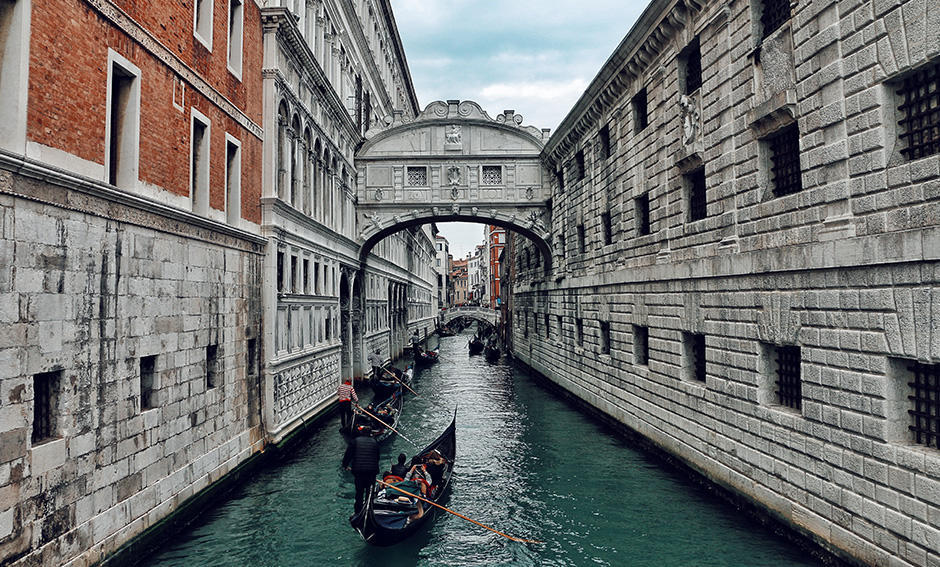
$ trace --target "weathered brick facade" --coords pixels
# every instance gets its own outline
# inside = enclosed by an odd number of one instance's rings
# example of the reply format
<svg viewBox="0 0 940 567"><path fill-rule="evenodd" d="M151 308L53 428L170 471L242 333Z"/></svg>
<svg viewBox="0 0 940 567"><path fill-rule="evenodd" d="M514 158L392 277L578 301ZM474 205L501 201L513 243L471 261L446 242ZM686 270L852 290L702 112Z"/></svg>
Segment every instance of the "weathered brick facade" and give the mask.
<svg viewBox="0 0 940 567"><path fill-rule="evenodd" d="M754 2L713 3L654 1L546 146L545 161L562 178L553 180L553 269L537 268L532 244L517 242L513 353L522 361L702 473L849 560L872 565L940 565L940 450L935 436L913 434L915 406L915 372L928 376L940 365L938 319L940 146L914 158L901 121L901 81L940 62L940 7L934 2ZM776 9L793 11L778 26L762 15ZM796 159L798 175L785 179L785 166ZM700 63L701 80L687 88ZM781 135L795 131L796 147Z"/></svg>

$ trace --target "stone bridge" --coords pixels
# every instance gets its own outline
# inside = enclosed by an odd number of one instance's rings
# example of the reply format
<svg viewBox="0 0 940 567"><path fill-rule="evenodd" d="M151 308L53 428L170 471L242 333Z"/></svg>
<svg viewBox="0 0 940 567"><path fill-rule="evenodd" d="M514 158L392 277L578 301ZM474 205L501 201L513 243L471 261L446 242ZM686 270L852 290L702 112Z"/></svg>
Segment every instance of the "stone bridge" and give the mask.
<svg viewBox="0 0 940 567"><path fill-rule="evenodd" d="M499 318L499 310L490 308L473 306L461 306L447 309L441 316L441 323L445 325L460 317L468 317L480 321L484 321L495 326Z"/></svg>
<svg viewBox="0 0 940 567"><path fill-rule="evenodd" d="M522 117L507 109L494 120L473 101L432 102L413 120L405 122L399 112L387 119L387 125L370 129L367 140L357 153L358 241L363 261L374 245L387 235L415 225L452 221L473 222L500 226L530 238L542 253L546 270L551 268L550 211L547 204L551 196L548 172L540 161L540 153L548 137L548 131L522 125Z"/></svg>

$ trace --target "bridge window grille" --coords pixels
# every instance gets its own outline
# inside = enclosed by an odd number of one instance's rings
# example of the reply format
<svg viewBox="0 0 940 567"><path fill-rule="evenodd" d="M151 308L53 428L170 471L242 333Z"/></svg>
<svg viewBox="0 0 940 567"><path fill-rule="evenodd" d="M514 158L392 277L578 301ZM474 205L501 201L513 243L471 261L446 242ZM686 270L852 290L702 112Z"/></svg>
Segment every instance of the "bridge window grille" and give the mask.
<svg viewBox="0 0 940 567"><path fill-rule="evenodd" d="M685 175L689 198L689 221L695 221L704 219L707 215L706 180L704 167L701 167Z"/></svg>
<svg viewBox="0 0 940 567"><path fill-rule="evenodd" d="M912 374L912 379L908 384L911 389L911 393L908 397L912 407L908 411L912 422L909 428L912 434L914 443L940 449L940 365L932 364L913 363L907 368Z"/></svg>
<svg viewBox="0 0 940 567"><path fill-rule="evenodd" d="M760 19L763 29L762 37L767 38L791 18L791 9L790 4L791 0L764 0L762 14Z"/></svg>
<svg viewBox="0 0 940 567"><path fill-rule="evenodd" d="M690 94L699 89L702 84L702 69L701 52L699 40L697 36L685 49L680 57L684 76L684 90L683 94Z"/></svg>
<svg viewBox="0 0 940 567"><path fill-rule="evenodd" d="M502 184L502 166L482 166L482 185L498 185Z"/></svg>
<svg viewBox="0 0 940 567"><path fill-rule="evenodd" d="M633 347L634 363L638 365L648 365L649 357L648 334L648 328L643 326L633 325L633 336L634 342Z"/></svg>
<svg viewBox="0 0 940 567"><path fill-rule="evenodd" d="M784 406L799 410L801 406L802 397L801 384L801 355L800 346L779 346L775 348L776 378L776 392L777 402Z"/></svg>
<svg viewBox="0 0 940 567"><path fill-rule="evenodd" d="M33 424L31 438L33 446L56 437L56 412L62 375L62 370L35 374L33 380Z"/></svg>
<svg viewBox="0 0 940 567"><path fill-rule="evenodd" d="M599 150L601 159L606 160L610 157L611 153L609 125L604 125L599 131Z"/></svg>
<svg viewBox="0 0 940 567"><path fill-rule="evenodd" d="M423 187L428 186L428 182L427 167L407 167L407 176L408 186L416 187L414 186Z"/></svg>
<svg viewBox="0 0 940 567"><path fill-rule="evenodd" d="M774 196L778 197L798 192L802 190L801 172L799 158L799 132L797 124L792 124L771 137L767 141L772 163L771 172Z"/></svg>
<svg viewBox="0 0 940 567"><path fill-rule="evenodd" d="M903 130L900 137L906 146L901 151L904 156L910 160L940 153L940 63L920 70L904 80L898 93L902 101L899 108L901 115L899 123Z"/></svg>
<svg viewBox="0 0 940 567"><path fill-rule="evenodd" d="M635 208L637 231L638 235L646 235L650 234L650 207L648 194L643 194L636 197L635 202Z"/></svg>
<svg viewBox="0 0 940 567"><path fill-rule="evenodd" d="M610 323L607 321L600 321L599 340L599 346L601 354L610 354L611 346Z"/></svg>
<svg viewBox="0 0 940 567"><path fill-rule="evenodd" d="M633 97L632 102L635 128L635 132L638 133L645 129L649 125L648 112L647 89L643 88Z"/></svg>

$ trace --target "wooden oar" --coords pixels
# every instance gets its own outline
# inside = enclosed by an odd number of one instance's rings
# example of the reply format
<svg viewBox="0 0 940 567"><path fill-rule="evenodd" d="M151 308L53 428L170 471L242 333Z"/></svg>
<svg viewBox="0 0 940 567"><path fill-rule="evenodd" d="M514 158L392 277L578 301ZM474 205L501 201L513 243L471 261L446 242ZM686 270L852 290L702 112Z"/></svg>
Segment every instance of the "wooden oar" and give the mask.
<svg viewBox="0 0 940 567"><path fill-rule="evenodd" d="M374 419L409 442L418 449L418 446L412 441L390 425L386 423L376 416L372 414L364 408L357 405L358 409L373 419Z"/></svg>
<svg viewBox="0 0 940 567"><path fill-rule="evenodd" d="M387 370L383 366L382 370L393 378L400 384L406 388L411 392L417 397L421 396L401 380L395 375Z"/></svg>
<svg viewBox="0 0 940 567"><path fill-rule="evenodd" d="M541 541L518 538L505 534L456 512L434 502L394 486L379 479L379 483L391 489L402 493L434 506L477 525L513 541L528 543L544 543Z"/></svg>

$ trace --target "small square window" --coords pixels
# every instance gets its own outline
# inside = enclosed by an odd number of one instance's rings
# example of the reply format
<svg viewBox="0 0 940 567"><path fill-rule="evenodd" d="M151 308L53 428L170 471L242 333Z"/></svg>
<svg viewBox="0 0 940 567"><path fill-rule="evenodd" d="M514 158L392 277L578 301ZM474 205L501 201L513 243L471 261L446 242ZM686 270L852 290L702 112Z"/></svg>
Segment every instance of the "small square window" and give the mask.
<svg viewBox="0 0 940 567"><path fill-rule="evenodd" d="M706 346L705 335L694 333L683 333L683 339L685 351L687 376L694 381L702 382L706 382Z"/></svg>
<svg viewBox="0 0 940 567"><path fill-rule="evenodd" d="M482 185L502 185L502 166L482 166Z"/></svg>
<svg viewBox="0 0 940 567"><path fill-rule="evenodd" d="M910 379L908 383L910 406L908 413L910 417L909 429L914 443L940 449L940 365L911 362L907 368Z"/></svg>
<svg viewBox="0 0 940 567"><path fill-rule="evenodd" d="M407 167L407 178L408 186L415 186L424 187L428 186L428 182L427 167Z"/></svg>
<svg viewBox="0 0 940 567"><path fill-rule="evenodd" d="M800 410L802 401L801 378L801 347L792 345L786 346L768 345L765 347L767 362L769 366L769 376L773 382L772 388L775 402L783 406Z"/></svg>

